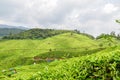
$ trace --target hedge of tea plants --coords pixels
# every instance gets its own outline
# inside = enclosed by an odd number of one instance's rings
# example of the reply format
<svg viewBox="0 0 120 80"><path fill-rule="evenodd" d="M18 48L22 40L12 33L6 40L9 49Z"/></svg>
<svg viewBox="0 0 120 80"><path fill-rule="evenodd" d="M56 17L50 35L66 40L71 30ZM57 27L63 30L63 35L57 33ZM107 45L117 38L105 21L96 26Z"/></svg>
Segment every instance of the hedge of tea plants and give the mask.
<svg viewBox="0 0 120 80"><path fill-rule="evenodd" d="M52 64L59 64L55 66L49 66L45 68L44 69L44 70L38 72L29 78L29 80L120 80L120 50L114 50L116 51L108 52L103 52L91 55L80 57L82 58L73 58L68 60L62 61L55 63Z"/></svg>

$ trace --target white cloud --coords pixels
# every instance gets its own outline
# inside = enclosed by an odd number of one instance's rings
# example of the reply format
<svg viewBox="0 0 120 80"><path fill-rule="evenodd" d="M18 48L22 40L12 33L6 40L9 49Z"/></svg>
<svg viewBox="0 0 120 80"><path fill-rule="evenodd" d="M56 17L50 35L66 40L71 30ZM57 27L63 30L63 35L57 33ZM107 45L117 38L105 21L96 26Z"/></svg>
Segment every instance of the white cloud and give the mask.
<svg viewBox="0 0 120 80"><path fill-rule="evenodd" d="M0 20L0 24L4 24L5 22L6 21Z"/></svg>
<svg viewBox="0 0 120 80"><path fill-rule="evenodd" d="M118 10L118 7L114 6L114 4L109 3L105 5L103 10L104 10L105 13L111 13Z"/></svg>
<svg viewBox="0 0 120 80"><path fill-rule="evenodd" d="M6 24L19 25L23 25L31 27L35 26L43 28L47 28L66 29L78 29L81 31L83 31L96 35L102 32L106 32L107 33L114 30L119 29L119 25L114 22L114 20L118 18L119 20L120 16L119 3L120 1L116 0L112 0L111 2L108 0L68 0L0 0L0 23Z"/></svg>

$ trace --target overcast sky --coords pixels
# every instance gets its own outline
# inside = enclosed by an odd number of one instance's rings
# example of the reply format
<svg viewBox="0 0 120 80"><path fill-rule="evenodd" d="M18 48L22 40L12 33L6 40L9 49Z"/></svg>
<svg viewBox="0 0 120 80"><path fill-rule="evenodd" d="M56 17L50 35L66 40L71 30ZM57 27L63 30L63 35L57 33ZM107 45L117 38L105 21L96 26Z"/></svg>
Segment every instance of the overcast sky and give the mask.
<svg viewBox="0 0 120 80"><path fill-rule="evenodd" d="M120 0L0 0L0 24L4 24L20 26L35 27L46 28L65 29L77 29L81 31L82 33L83 31L94 35L96 35L95 36L101 33L109 33L112 31L120 32L120 25L115 22L115 19L120 19Z"/></svg>

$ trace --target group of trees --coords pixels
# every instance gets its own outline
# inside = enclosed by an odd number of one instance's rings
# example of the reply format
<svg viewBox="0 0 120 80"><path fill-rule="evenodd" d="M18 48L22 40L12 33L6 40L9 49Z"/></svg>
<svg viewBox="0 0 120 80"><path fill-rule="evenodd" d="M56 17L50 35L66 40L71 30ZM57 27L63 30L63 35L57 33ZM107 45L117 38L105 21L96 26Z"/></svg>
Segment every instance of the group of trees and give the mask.
<svg viewBox="0 0 120 80"><path fill-rule="evenodd" d="M44 39L48 37L54 36L60 34L70 32L72 36L73 33L77 33L78 34L84 35L92 39L94 39L94 37L93 36L86 33L82 33L78 30L77 29L73 30L61 30L47 29L43 29L35 28L33 29L32 29L24 31L21 32L16 34L10 33L9 34L9 35L3 37L2 39Z"/></svg>
<svg viewBox="0 0 120 80"><path fill-rule="evenodd" d="M120 40L120 32L119 34L115 34L115 32L113 31L109 34L102 34L96 37L98 38L95 39L106 38L104 39L109 39L110 41L110 38L115 38L119 40ZM120 20L115 20L116 22L120 24Z"/></svg>
<svg viewBox="0 0 120 80"><path fill-rule="evenodd" d="M112 37L116 38L117 37L114 31L113 31L109 34L105 34L103 33L96 37L96 39L105 38L106 39Z"/></svg>
<svg viewBox="0 0 120 80"><path fill-rule="evenodd" d="M115 38L119 40L120 40L120 32L119 34L115 34L115 32L113 31L109 34L104 34L104 33L96 37L96 39L104 38L105 39L109 39L110 41L110 38Z"/></svg>
<svg viewBox="0 0 120 80"><path fill-rule="evenodd" d="M47 29L41 29L35 28L33 29L27 30L19 33L17 34L11 34L11 32L8 36L4 36L3 39L42 39L56 35L63 33L69 32L73 32L75 31L65 30L61 30Z"/></svg>
<svg viewBox="0 0 120 80"><path fill-rule="evenodd" d="M36 29L32 29L19 32L21 33L14 34L10 32L9 35L3 37L2 39L45 39L45 38L53 36L64 33L69 32L71 33L71 35L74 33L80 34L88 37L92 39L95 39L94 36L91 35L86 33L83 33L76 29L74 30L61 30L47 29L42 29L34 28ZM120 40L120 34L116 35L114 31L113 31L109 34L103 34L99 35L96 39L104 38L108 38L112 37L116 38Z"/></svg>

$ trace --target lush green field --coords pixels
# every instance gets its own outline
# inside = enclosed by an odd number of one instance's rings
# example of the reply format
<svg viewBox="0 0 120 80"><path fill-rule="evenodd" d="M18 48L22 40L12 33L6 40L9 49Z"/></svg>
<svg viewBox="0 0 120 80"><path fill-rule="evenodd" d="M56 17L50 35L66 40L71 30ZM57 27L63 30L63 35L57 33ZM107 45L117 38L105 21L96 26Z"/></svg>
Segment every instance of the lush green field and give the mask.
<svg viewBox="0 0 120 80"><path fill-rule="evenodd" d="M60 61L56 60L50 63L45 63L37 64L33 65L21 66L16 67L18 73L9 78L7 77L2 79L16 80L22 79L25 80L58 80L91 80L119 80L120 78L120 65L119 67L120 61L120 51L119 49L120 47L112 47L105 50L98 52L94 54L85 56L72 58L63 60Z"/></svg>
<svg viewBox="0 0 120 80"><path fill-rule="evenodd" d="M49 65L51 66L45 67L42 71L40 70L34 75L30 78L28 79L33 80L52 80L50 79L55 80L119 80L120 78L120 52L119 48L114 47L112 48L111 48L107 50L105 50L101 52L99 52L96 54L89 55L81 57L75 58L74 58L67 60L59 62L54 62ZM57 64L59 65L53 67L52 65L54 65ZM113 50L115 51L112 51Z"/></svg>
<svg viewBox="0 0 120 80"><path fill-rule="evenodd" d="M11 77L7 76L9 73L9 71L4 76L2 72L0 72L0 78L4 80L8 79L13 80L19 80L19 78L26 80L28 79L33 80L56 80L54 79L61 80L65 80L82 79L80 80L89 79L95 79L91 77L96 77L96 75L90 73L94 72L94 67L91 71L92 66L95 65L99 66L97 68L100 66L100 70L101 77L97 72L97 79L106 78L106 76L101 74L103 74L101 71L102 70L106 71L104 69L108 63L108 66L108 67L114 64L109 64L110 63L105 61L109 60L108 61L114 58L113 56L117 56L119 57L119 47L116 47L120 45L119 41L113 38L112 41L109 41L105 39L94 40L87 37L83 35L80 35L75 33L71 35L71 33L65 33L56 36L47 38L42 40L1 40L0 43L0 70L9 70L9 67L10 68L14 68L17 70L17 74L12 75ZM52 62L40 61L35 62L34 57L38 57L42 59L51 58L56 59ZM114 72L110 72L110 79L112 73L116 74ZM103 63L100 63L100 61L103 61ZM63 59L59 61L58 59ZM34 63L38 63L36 64L34 66ZM116 53L113 55L112 54L112 53ZM95 62L98 61L97 63ZM101 67L103 66L104 68ZM93 64L92 62L93 60Z"/></svg>

